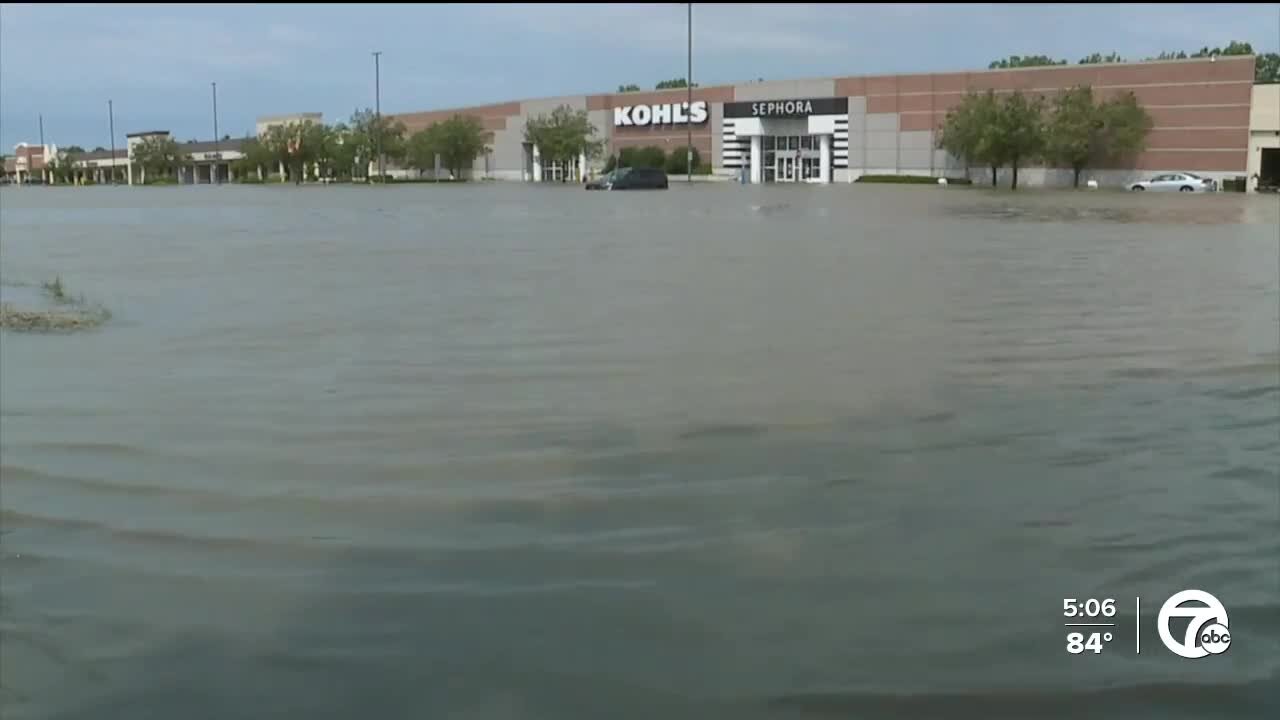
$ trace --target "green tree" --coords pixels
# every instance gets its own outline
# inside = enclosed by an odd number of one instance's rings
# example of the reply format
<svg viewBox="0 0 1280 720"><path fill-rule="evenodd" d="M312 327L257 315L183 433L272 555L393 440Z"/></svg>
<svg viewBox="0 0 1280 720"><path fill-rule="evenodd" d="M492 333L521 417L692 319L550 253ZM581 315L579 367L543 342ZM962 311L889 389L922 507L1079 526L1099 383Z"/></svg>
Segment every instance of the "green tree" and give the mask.
<svg viewBox="0 0 1280 720"><path fill-rule="evenodd" d="M1266 53L1257 56L1255 67L1255 83L1260 84L1267 84L1280 83L1280 53Z"/></svg>
<svg viewBox="0 0 1280 720"><path fill-rule="evenodd" d="M1093 162L1112 164L1129 162L1145 148L1147 137L1153 125L1153 120L1131 91L1102 103L1098 112L1100 119L1100 137L1096 140Z"/></svg>
<svg viewBox="0 0 1280 720"><path fill-rule="evenodd" d="M1042 96L1028 97L1018 90L1006 97L1000 105L996 123L997 133L997 142L1001 150L999 154L1005 158L1012 168L1011 189L1017 190L1019 165L1023 162L1039 156L1044 147L1043 107L1044 101Z"/></svg>
<svg viewBox="0 0 1280 720"><path fill-rule="evenodd" d="M51 171L56 182L74 183L75 168L74 164L79 159L79 155L85 151L78 146L72 146L62 151L53 158L51 164Z"/></svg>
<svg viewBox="0 0 1280 720"><path fill-rule="evenodd" d="M1165 51L1153 58L1147 58L1148 61L1153 60L1174 60L1187 59L1188 57L1185 51L1174 52L1170 51Z"/></svg>
<svg viewBox="0 0 1280 720"><path fill-rule="evenodd" d="M408 166L417 170L420 175L429 170L434 170L438 154L436 145L438 132L434 131L438 123L411 134L406 143L405 161Z"/></svg>
<svg viewBox="0 0 1280 720"><path fill-rule="evenodd" d="M406 129L403 123L387 115L377 116L371 109L367 109L353 113L349 124L352 141L356 143L358 162L363 164L376 163L380 139L383 155L388 159L394 161L404 158L406 147Z"/></svg>
<svg viewBox="0 0 1280 720"><path fill-rule="evenodd" d="M243 140L240 147L242 157L233 163L237 174L244 178L252 174L256 175L260 171L269 174L276 164L276 158L260 139L250 137Z"/></svg>
<svg viewBox="0 0 1280 720"><path fill-rule="evenodd" d="M1044 55L1024 56L1012 55L1007 58L993 61L988 65L989 69L1004 69L1045 66L1062 65L1067 65L1067 60L1056 60Z"/></svg>
<svg viewBox="0 0 1280 720"><path fill-rule="evenodd" d="M666 159L665 166L666 172L673 175L678 175L687 174L691 171L687 168L687 155L690 149L692 150L693 160L693 170L697 170L701 165L701 161L700 156L696 147L684 146L672 149Z"/></svg>
<svg viewBox="0 0 1280 720"><path fill-rule="evenodd" d="M969 92L962 100L960 104L948 112L938 146L964 162L968 178L969 166L975 163L990 166L992 175L992 186L996 185L998 168L1005 162L996 135L996 118L999 107L998 101L993 91L989 90L984 93Z"/></svg>
<svg viewBox="0 0 1280 720"><path fill-rule="evenodd" d="M1095 104L1091 88L1087 86L1079 86L1060 93L1054 100L1052 112L1048 120L1045 139L1045 156L1050 162L1073 168L1073 186L1078 188L1081 171L1093 160L1097 158L1102 135L1101 130L1103 122L1100 108Z"/></svg>
<svg viewBox="0 0 1280 720"><path fill-rule="evenodd" d="M105 148L101 146L98 146L94 148L93 152L97 153L100 152L106 152L106 148Z"/></svg>
<svg viewBox="0 0 1280 720"><path fill-rule="evenodd" d="M526 121L525 140L538 148L544 163L570 163L583 153L588 159L596 156L603 146L603 142L595 139L595 127L591 124L586 110L573 110L565 104L554 109L550 115L540 115Z"/></svg>
<svg viewBox="0 0 1280 720"><path fill-rule="evenodd" d="M174 175L178 167L189 157L179 144L170 137L161 135L155 135L144 138L134 146L134 162L142 168L144 176L150 175L153 179L158 176L167 177Z"/></svg>
<svg viewBox="0 0 1280 720"><path fill-rule="evenodd" d="M620 93L636 92L641 90L640 86L633 84L627 84L623 85L619 85L617 92Z"/></svg>
<svg viewBox="0 0 1280 720"><path fill-rule="evenodd" d="M353 133L346 124L340 122L330 128L329 141L327 147L330 158L333 176L337 179L349 179L354 176L359 148L359 144L355 142Z"/></svg>
<svg viewBox="0 0 1280 720"><path fill-rule="evenodd" d="M462 179L464 170L473 166L474 160L489 151L485 141L485 131L480 121L472 116L455 115L449 119L431 126L435 133L433 145L441 157L442 163L450 172L455 179Z"/></svg>
<svg viewBox="0 0 1280 720"><path fill-rule="evenodd" d="M1113 52L1106 55L1105 56L1096 52L1081 59L1078 64L1092 64L1115 63L1121 63L1126 61L1117 53Z"/></svg>
<svg viewBox="0 0 1280 720"><path fill-rule="evenodd" d="M655 86L655 90L674 89L686 88L689 87L688 82L686 78L677 78L658 82ZM693 87L699 87L696 82Z"/></svg>
<svg viewBox="0 0 1280 720"><path fill-rule="evenodd" d="M292 179L296 184L304 181L312 168L325 157L328 131L324 125L305 120L304 121L271 126L261 139L262 143L269 152L274 163L283 164L286 169L286 177L281 179Z"/></svg>

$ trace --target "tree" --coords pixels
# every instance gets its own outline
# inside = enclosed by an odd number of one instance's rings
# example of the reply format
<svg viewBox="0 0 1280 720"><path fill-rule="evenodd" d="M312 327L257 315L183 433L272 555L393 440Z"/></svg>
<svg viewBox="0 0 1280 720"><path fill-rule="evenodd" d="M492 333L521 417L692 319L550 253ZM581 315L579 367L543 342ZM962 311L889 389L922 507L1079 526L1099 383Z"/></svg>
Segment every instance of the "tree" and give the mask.
<svg viewBox="0 0 1280 720"><path fill-rule="evenodd" d="M1102 104L1099 109L1100 125L1100 136L1095 146L1095 155L1094 162L1113 164L1129 161L1144 149L1147 136L1153 126L1153 120L1144 108L1139 104L1135 95L1130 91Z"/></svg>
<svg viewBox="0 0 1280 720"><path fill-rule="evenodd" d="M573 110L565 104L554 109L550 115L540 115L526 121L525 140L538 148L544 162L568 164L583 154L590 158L598 154L603 146L603 142L595 139L595 130L585 110Z"/></svg>
<svg viewBox="0 0 1280 720"><path fill-rule="evenodd" d="M100 152L106 152L106 148L105 148L101 146L98 146L94 148L93 152L97 153Z"/></svg>
<svg viewBox="0 0 1280 720"><path fill-rule="evenodd" d="M665 164L665 169L668 174L676 175L687 174L691 171L687 167L687 153L692 150L693 161L692 166L694 171L701 166L701 161L700 156L696 147L682 146L681 147L672 149L671 153L667 156Z"/></svg>
<svg viewBox="0 0 1280 720"><path fill-rule="evenodd" d="M327 149L333 175L336 179L350 178L354 176L359 148L359 143L355 141L353 133L347 125L340 122L330 128L329 139Z"/></svg>
<svg viewBox="0 0 1280 720"><path fill-rule="evenodd" d="M1188 57L1184 51L1173 52L1169 51L1164 51L1154 58L1147 58L1148 61L1153 60L1174 60L1187 59Z"/></svg>
<svg viewBox="0 0 1280 720"><path fill-rule="evenodd" d="M435 124L425 132L431 133L430 146L440 155L442 163L450 172L454 179L462 179L464 170L472 166L476 158L486 153L488 149L485 140L485 132L479 120L472 116L455 115L449 119Z"/></svg>
<svg viewBox="0 0 1280 720"><path fill-rule="evenodd" d="M1095 105L1091 88L1087 86L1080 86L1061 93L1054 99L1053 110L1048 122L1045 141L1045 155L1049 161L1073 168L1073 186L1078 188L1080 175L1089 162L1097 157L1101 138L1102 117L1099 106Z"/></svg>
<svg viewBox="0 0 1280 720"><path fill-rule="evenodd" d="M240 149L242 157L234 162L235 171L242 177L247 177L262 170L269 171L276 163L276 158L260 139L251 137L243 139Z"/></svg>
<svg viewBox="0 0 1280 720"><path fill-rule="evenodd" d="M85 152L78 146L73 146L62 151L52 159L51 166L51 171L56 181L61 182L73 183L75 172L74 164L78 159L78 154Z"/></svg>
<svg viewBox="0 0 1280 720"><path fill-rule="evenodd" d="M380 139L382 153L387 158L393 160L403 159L406 148L405 141L406 129L403 123L385 115L379 117L371 109L367 109L353 113L349 124L351 140L356 144L358 161L367 165L376 162Z"/></svg>
<svg viewBox="0 0 1280 720"><path fill-rule="evenodd" d="M635 84L627 84L623 85L619 85L617 91L618 93L637 92L641 90L639 86Z"/></svg>
<svg viewBox="0 0 1280 720"><path fill-rule="evenodd" d="M1255 78L1254 82L1258 84L1267 84L1280 83L1280 53L1268 53L1256 56L1255 73Z"/></svg>
<svg viewBox="0 0 1280 720"><path fill-rule="evenodd" d="M1000 154L1001 146L996 140L996 116L998 112L998 102L992 90L984 93L969 92L959 105L948 112L938 146L965 163L967 177L970 164L978 163L990 166L992 174L992 186L996 185L998 168L1005 160Z"/></svg>
<svg viewBox="0 0 1280 720"><path fill-rule="evenodd" d="M1042 95L1029 98L1020 91L1015 91L1012 95L1005 97L1000 105L996 125L998 133L996 141L1001 149L999 154L1008 160L1012 170L1011 189L1017 190L1019 163L1037 157L1044 148L1043 108L1044 102Z"/></svg>
<svg viewBox="0 0 1280 720"><path fill-rule="evenodd" d="M153 175L170 176L188 158L188 154L171 137L160 135L155 135L144 138L134 146L134 162L142 168L144 175L148 173Z"/></svg>
<svg viewBox="0 0 1280 720"><path fill-rule="evenodd" d="M1203 48L1190 56L1196 58L1210 57L1216 55L1228 56L1235 55L1249 55L1254 53L1250 43L1246 42L1231 41L1226 48L1215 47L1211 49L1207 46L1201 47Z"/></svg>
<svg viewBox="0 0 1280 720"><path fill-rule="evenodd" d="M1096 52L1081 59L1078 64L1092 64L1115 63L1121 63L1126 61L1117 53L1113 52L1105 56Z"/></svg>
<svg viewBox="0 0 1280 720"><path fill-rule="evenodd" d="M1024 56L1012 55L1007 58L993 61L988 65L989 69L1003 69L1046 66L1061 65L1067 65L1067 60L1056 60L1044 55Z"/></svg>
<svg viewBox="0 0 1280 720"><path fill-rule="evenodd" d="M689 88L688 82L686 78L677 78L658 82L655 86L655 90ZM698 83L694 83L693 87L698 87Z"/></svg>

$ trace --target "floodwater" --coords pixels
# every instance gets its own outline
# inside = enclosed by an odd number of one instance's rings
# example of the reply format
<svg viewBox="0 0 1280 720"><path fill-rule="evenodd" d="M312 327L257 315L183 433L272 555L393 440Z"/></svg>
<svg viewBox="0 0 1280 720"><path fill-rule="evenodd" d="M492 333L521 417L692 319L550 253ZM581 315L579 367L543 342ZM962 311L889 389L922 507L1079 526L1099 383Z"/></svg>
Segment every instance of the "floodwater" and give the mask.
<svg viewBox="0 0 1280 720"><path fill-rule="evenodd" d="M0 713L8 720L35 718L782 718L1265 717L1280 707L1280 205L1274 197L985 192L955 188L689 186L656 193L586 193L568 186L9 188L0 193L0 297L55 277L115 315L102 329L70 335L0 334ZM1230 651L1196 661L1177 657L1160 643L1155 614L1168 596L1191 587L1213 593L1229 612ZM1116 599L1102 652L1067 653L1065 599Z"/></svg>

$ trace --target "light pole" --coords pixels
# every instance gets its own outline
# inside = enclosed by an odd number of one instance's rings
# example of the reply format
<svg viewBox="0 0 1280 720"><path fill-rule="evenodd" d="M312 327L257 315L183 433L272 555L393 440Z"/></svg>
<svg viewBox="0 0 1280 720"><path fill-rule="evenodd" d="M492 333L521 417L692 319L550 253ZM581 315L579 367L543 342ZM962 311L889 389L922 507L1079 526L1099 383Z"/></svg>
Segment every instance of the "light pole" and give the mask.
<svg viewBox="0 0 1280 720"><path fill-rule="evenodd" d="M378 157L378 182L384 182L384 159L382 149L382 137L383 129L381 124L380 105L380 59L381 51L375 51L371 54L375 57L375 116L376 150Z"/></svg>
<svg viewBox="0 0 1280 720"><path fill-rule="evenodd" d="M115 185L115 169L116 151L114 129L113 101L108 99L109 118L111 155L111 159L109 164L111 176L110 184Z"/></svg>
<svg viewBox="0 0 1280 720"><path fill-rule="evenodd" d="M41 177L43 186L47 182L46 177L49 160L46 151L43 126L43 118L42 113L38 115L39 125L39 135L40 139L42 163L43 163ZM28 159L30 163L30 154L28 154Z"/></svg>
<svg viewBox="0 0 1280 720"><path fill-rule="evenodd" d="M216 184L220 184L220 173L219 169L220 153L219 139L217 117L217 101L216 82L212 82L212 95L214 146L214 162L212 168L212 182Z"/></svg>
<svg viewBox="0 0 1280 720"><path fill-rule="evenodd" d="M692 163L693 159L692 136L692 122L691 118L692 108L692 5L691 1L688 5L688 35L687 74L686 78L688 103L686 110L686 123L688 134L686 156L687 181L691 186L692 178Z"/></svg>

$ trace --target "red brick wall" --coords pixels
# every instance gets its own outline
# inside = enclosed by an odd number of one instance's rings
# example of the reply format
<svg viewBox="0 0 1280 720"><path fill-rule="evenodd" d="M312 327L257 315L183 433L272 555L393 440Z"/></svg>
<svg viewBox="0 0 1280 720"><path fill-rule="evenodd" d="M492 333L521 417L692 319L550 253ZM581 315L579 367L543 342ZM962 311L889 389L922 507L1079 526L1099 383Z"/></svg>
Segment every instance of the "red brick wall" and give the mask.
<svg viewBox="0 0 1280 720"><path fill-rule="evenodd" d="M979 72L836 78L836 95L865 96L869 113L900 113L899 128L903 131L933 130L943 124L946 111L961 101L966 91L993 90L999 94L1019 90L1051 97L1064 88L1089 84L1098 98L1110 98L1131 90L1153 118L1153 129L1148 138L1148 150L1136 159L1138 169L1234 170L1244 172L1248 138L1249 108L1254 70L1254 57L1228 57L1210 60L1081 66L1063 66Z"/></svg>

